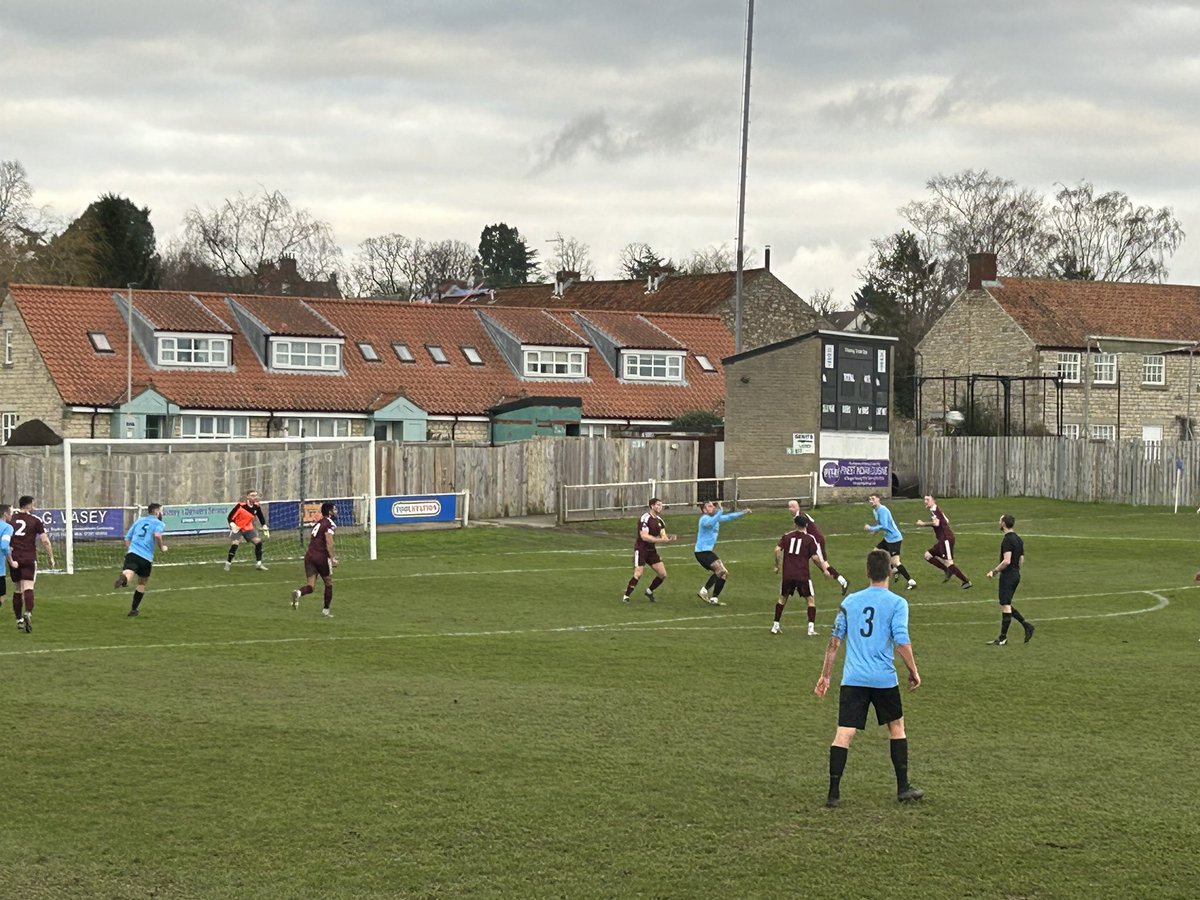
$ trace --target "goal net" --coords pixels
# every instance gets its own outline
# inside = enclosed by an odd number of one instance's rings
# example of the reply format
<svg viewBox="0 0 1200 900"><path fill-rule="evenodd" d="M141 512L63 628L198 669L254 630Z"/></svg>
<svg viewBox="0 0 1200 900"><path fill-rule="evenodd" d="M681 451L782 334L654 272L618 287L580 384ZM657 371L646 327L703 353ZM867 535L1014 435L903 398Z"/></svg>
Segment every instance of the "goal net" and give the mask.
<svg viewBox="0 0 1200 900"><path fill-rule="evenodd" d="M792 499L799 499L810 505L816 506L817 472L794 475L743 476L729 475L718 478L651 480L631 482L583 484L561 484L559 492L559 521L564 522L622 517L644 509L652 496L661 499L666 509L693 506L708 500L720 501L727 506L778 503L782 504Z"/></svg>
<svg viewBox="0 0 1200 900"><path fill-rule="evenodd" d="M62 459L61 503L51 493L36 500L61 567L68 571L118 567L124 555L124 533L152 502L162 504L168 554L156 554L155 565L225 564L232 540L228 514L249 491L257 491L267 529L254 522L263 540L263 565L302 558L323 502L335 502L337 510L336 550L339 560L376 558L374 503L374 440L370 438L331 438L239 439L214 441L64 440ZM244 568L255 564L255 547L242 543L232 565Z"/></svg>

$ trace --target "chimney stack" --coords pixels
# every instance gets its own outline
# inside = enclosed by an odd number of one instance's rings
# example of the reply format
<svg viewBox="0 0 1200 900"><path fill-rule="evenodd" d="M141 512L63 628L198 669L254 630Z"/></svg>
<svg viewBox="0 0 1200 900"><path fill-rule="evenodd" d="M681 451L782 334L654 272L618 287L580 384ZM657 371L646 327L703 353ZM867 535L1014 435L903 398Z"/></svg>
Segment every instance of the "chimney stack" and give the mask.
<svg viewBox="0 0 1200 900"><path fill-rule="evenodd" d="M764 256L764 267L768 272L770 271L771 257L771 246L769 245L765 245Z"/></svg>
<svg viewBox="0 0 1200 900"><path fill-rule="evenodd" d="M981 290L985 285L994 286L997 281L997 267L996 254L991 252L977 252L968 254L968 290Z"/></svg>

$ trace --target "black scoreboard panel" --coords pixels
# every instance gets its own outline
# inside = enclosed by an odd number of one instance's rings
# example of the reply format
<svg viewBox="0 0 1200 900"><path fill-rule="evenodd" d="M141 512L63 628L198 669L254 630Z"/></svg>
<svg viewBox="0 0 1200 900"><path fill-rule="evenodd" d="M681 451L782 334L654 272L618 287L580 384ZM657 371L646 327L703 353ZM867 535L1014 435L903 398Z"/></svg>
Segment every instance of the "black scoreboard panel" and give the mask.
<svg viewBox="0 0 1200 900"><path fill-rule="evenodd" d="M835 339L824 340L822 349L821 430L887 432L889 428L889 378L890 346Z"/></svg>

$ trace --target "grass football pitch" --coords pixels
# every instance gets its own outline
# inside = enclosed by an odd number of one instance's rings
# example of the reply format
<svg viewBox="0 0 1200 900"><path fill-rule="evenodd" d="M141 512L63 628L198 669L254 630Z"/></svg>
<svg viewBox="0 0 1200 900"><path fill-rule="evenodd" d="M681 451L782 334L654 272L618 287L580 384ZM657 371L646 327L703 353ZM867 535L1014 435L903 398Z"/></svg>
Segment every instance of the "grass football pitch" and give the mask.
<svg viewBox="0 0 1200 900"><path fill-rule="evenodd" d="M718 608L696 598L705 575L692 558L695 510L667 509L667 528L682 538L663 552L671 575L652 605L640 592L625 605L634 519L545 530L497 528L381 535L378 562L347 562L337 570L333 620L320 618L320 589L293 612L287 598L302 573L295 561L254 572L244 551L230 574L214 565L156 568L140 617L126 618L130 591L112 591L115 570L41 579L32 634L17 634L6 598L0 640L6 756L0 842L0 896L25 898L540 897L1195 897L1200 877L1197 568L1200 562L1200 519L1194 512L1017 500L946 500L958 537L958 561L976 586L964 591L921 559L932 535L910 524L926 512L918 500L889 502L905 533L904 557L919 586L906 593L922 688L904 696L912 781L928 793L920 803L898 805L885 730L873 725L855 739L842 785L842 808L823 809L838 684L823 702L812 694L839 594L835 583L817 578L819 637L806 637L803 603L793 598L778 636L768 633L779 583L771 568L773 543L790 525L785 509L766 509L722 526L718 550L733 574ZM985 646L998 630L995 583L983 577L997 557L1000 514L1013 511L1027 551L1017 606L1038 628L1032 643ZM862 587L869 506L818 508L833 564Z"/></svg>

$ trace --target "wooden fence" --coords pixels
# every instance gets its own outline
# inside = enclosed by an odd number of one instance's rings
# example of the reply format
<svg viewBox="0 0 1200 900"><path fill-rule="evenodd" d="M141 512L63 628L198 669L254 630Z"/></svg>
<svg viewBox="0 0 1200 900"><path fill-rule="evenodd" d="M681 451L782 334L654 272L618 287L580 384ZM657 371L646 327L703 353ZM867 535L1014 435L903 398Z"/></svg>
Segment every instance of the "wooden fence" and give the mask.
<svg viewBox="0 0 1200 900"><path fill-rule="evenodd" d="M1032 496L1083 502L1111 502L1135 505L1172 505L1175 501L1177 479L1180 505L1194 507L1200 503L1200 442L1175 441L1145 442L1139 440L1101 441L1055 437L922 437L915 441L915 463L922 491L938 496L981 497Z"/></svg>

